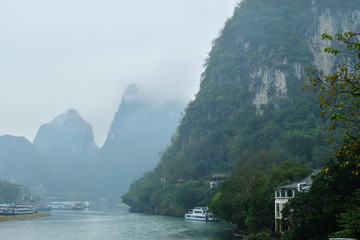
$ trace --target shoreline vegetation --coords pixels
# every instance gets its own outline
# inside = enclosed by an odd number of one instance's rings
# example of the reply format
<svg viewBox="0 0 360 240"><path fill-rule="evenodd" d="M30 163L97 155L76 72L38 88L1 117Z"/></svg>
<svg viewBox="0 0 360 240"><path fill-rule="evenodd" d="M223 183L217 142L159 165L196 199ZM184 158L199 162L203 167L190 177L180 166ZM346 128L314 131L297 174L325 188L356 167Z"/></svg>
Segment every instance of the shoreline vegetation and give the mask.
<svg viewBox="0 0 360 240"><path fill-rule="evenodd" d="M46 213L36 213L32 214L19 215L7 216L0 216L0 224L1 222L12 221L18 221L30 219L39 218L44 217L51 216L50 214Z"/></svg>

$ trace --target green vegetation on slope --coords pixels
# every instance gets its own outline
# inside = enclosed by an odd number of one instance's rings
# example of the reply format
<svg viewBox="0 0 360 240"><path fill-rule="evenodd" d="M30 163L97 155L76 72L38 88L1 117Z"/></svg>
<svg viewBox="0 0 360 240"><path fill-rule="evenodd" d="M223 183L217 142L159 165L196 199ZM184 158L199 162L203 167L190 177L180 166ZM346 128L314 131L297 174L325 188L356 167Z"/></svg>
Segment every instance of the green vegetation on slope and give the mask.
<svg viewBox="0 0 360 240"><path fill-rule="evenodd" d="M252 233L256 233L262 230L270 232L274 229L274 188L303 178L312 171L299 163L286 161L276 166L271 166L270 163L271 156L267 153L262 153L249 158L248 161L238 168L235 175L230 179L222 184L221 188L214 198L210 206L212 212L227 221L236 224L238 229Z"/></svg>
<svg viewBox="0 0 360 240"><path fill-rule="evenodd" d="M316 1L316 12L311 1L279 0L275 1L249 0L243 2L235 9L233 17L227 21L224 28L214 43L206 63L206 68L201 79L200 89L194 101L189 104L170 145L162 155L161 160L153 172L149 172L132 184L130 189L122 198L134 211L138 211L182 216L188 209L197 206L209 205L213 196L215 196L212 207L218 215L254 233L265 228L272 229L274 211L273 202L273 186L300 178L311 168L323 168L327 160L337 149L339 143L328 144L327 139L336 137L338 133L328 131L330 123L320 117L317 96L301 89L306 79L304 68L314 61L314 57L309 47L309 40L315 32L316 18L314 14L327 7L340 16L351 8L351 5L344 5L342 10L335 1ZM220 188L209 188L207 178L211 173L231 172L235 175ZM270 76L276 72L283 73L286 78L285 86L280 86L271 81L266 82L263 76ZM253 101L257 94L265 89L264 84L270 85L265 93L268 103L256 107ZM279 177L287 171L293 172L292 176ZM303 165L298 165L284 161L298 162ZM255 174L254 182L249 182L253 177L248 175ZM286 95L281 91L281 87L286 88ZM353 5L360 4L355 1L350 1ZM300 66L298 73L294 66ZM257 195L262 201L255 201ZM294 174L297 170L299 175Z"/></svg>
<svg viewBox="0 0 360 240"><path fill-rule="evenodd" d="M6 181L0 180L0 203L6 203L17 202L18 198L19 199L21 192L21 186L16 184L10 183Z"/></svg>
<svg viewBox="0 0 360 240"><path fill-rule="evenodd" d="M329 235L344 228L339 223L337 218L342 214L345 214L351 210L355 213L360 209L359 203L360 193L360 177L351 172L354 167L353 162L345 167L341 166L344 161L349 161L344 159L339 159L339 162L331 161L327 165L331 168L327 173L323 172L317 175L313 179L313 183L308 193L301 193L296 195L289 203L283 211L284 219L286 219L285 225L291 226L290 230L285 233L282 239L329 239ZM349 234L343 233L339 237L360 237L359 227L356 233ZM348 222L357 225L359 222L359 218L350 218Z"/></svg>

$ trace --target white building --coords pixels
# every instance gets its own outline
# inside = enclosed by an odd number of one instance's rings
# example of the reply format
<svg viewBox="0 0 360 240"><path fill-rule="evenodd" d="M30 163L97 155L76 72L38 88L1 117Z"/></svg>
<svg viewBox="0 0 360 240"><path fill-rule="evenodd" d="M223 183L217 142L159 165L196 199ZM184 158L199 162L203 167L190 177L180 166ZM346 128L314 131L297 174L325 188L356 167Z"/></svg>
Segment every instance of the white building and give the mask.
<svg viewBox="0 0 360 240"><path fill-rule="evenodd" d="M285 203L287 203L290 199L294 197L297 192L304 191L308 191L312 183L312 179L311 177L319 173L321 171L319 170L313 170L307 177L300 181L292 183L287 185L281 186L275 188L275 231L283 232L285 230L281 223L282 217L282 211L284 207Z"/></svg>

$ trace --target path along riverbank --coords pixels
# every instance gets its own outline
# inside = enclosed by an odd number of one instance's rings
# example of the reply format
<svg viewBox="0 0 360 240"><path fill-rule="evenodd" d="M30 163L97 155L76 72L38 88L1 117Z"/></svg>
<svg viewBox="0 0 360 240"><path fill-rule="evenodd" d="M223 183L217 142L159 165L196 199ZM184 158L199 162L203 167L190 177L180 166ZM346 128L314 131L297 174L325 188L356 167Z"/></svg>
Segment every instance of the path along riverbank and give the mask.
<svg viewBox="0 0 360 240"><path fill-rule="evenodd" d="M47 213L35 213L33 214L16 215L8 216L0 216L0 224L1 222L10 221L18 221L30 219L37 218L46 217L51 215Z"/></svg>

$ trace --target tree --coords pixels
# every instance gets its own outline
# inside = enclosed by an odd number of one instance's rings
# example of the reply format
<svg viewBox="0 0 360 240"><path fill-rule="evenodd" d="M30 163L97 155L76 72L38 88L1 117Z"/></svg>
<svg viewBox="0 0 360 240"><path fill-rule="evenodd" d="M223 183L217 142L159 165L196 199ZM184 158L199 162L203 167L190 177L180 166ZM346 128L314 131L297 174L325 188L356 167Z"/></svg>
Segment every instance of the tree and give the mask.
<svg viewBox="0 0 360 240"><path fill-rule="evenodd" d="M311 171L300 163L286 161L277 165L272 165L273 160L271 155L267 152L263 151L254 156L250 157L245 163L238 167L237 172L228 180L221 184L220 190L213 199L210 206L211 212L227 221L237 225L238 230L245 230L252 234L263 231L270 232L274 227L274 187L301 179Z"/></svg>
<svg viewBox="0 0 360 240"><path fill-rule="evenodd" d="M358 125L360 122L360 39L360 33L345 32L344 34L336 34L335 37L327 34L322 35L323 39L331 41L336 40L340 47L336 48L331 47L325 48L325 52L338 57L341 63L337 65L334 73L327 76L322 72L317 69L308 68L310 83L303 86L309 90L311 86L315 92L318 92L320 108L323 108L322 117L324 117L326 113L330 114L330 120L333 124L330 125L329 130L334 130L339 127L346 134L342 137L345 144L334 154L339 157L347 155L350 160L356 162L354 174L358 175L360 168L360 155L356 154L357 150L360 145L360 133ZM329 142L335 140L329 138ZM346 161L344 165L348 164Z"/></svg>
<svg viewBox="0 0 360 240"><path fill-rule="evenodd" d="M308 68L310 83L303 86L308 89L312 88L320 96L319 105L323 109L321 113L322 117L329 113L331 123L329 130L333 131L340 128L342 135L342 144L333 156L337 158L329 160L323 172L315 177L309 192L298 194L288 202L283 211L284 219L291 228L283 235L282 239L328 239L329 235L333 233L340 237L360 237L358 218L359 214L358 197L360 186L360 177L359 173L360 165L360 134L358 125L360 121L360 33L347 32L343 34L338 34L334 37L326 34L322 35L323 39L333 41L334 38L339 46L326 48L325 52L336 56L339 63L336 67L334 73L327 76L317 69ZM335 139L329 139L330 143Z"/></svg>
<svg viewBox="0 0 360 240"><path fill-rule="evenodd" d="M357 192L358 197L358 201L350 208L344 213L341 214L339 219L338 221L339 225L343 228L342 230L332 235L335 237L348 237L353 238L360 239L360 203L359 205L360 199L360 191Z"/></svg>
<svg viewBox="0 0 360 240"><path fill-rule="evenodd" d="M0 179L0 203L6 203L17 202L21 194L21 186L16 184L10 183L6 181Z"/></svg>
<svg viewBox="0 0 360 240"><path fill-rule="evenodd" d="M355 234L357 230L353 227L358 219L353 219L354 215L349 216L345 215L339 219L346 218L344 222L337 220L336 217L345 214L352 209L356 209L358 206L360 179L356 174L348 174L353 171L354 163L352 162L345 166L340 163L343 161L328 161L328 173L323 172L313 177L313 183L308 193L300 193L288 202L283 211L283 215L287 224L291 227L282 239L328 239L330 234L348 228ZM351 237L351 236L342 233L341 237Z"/></svg>

